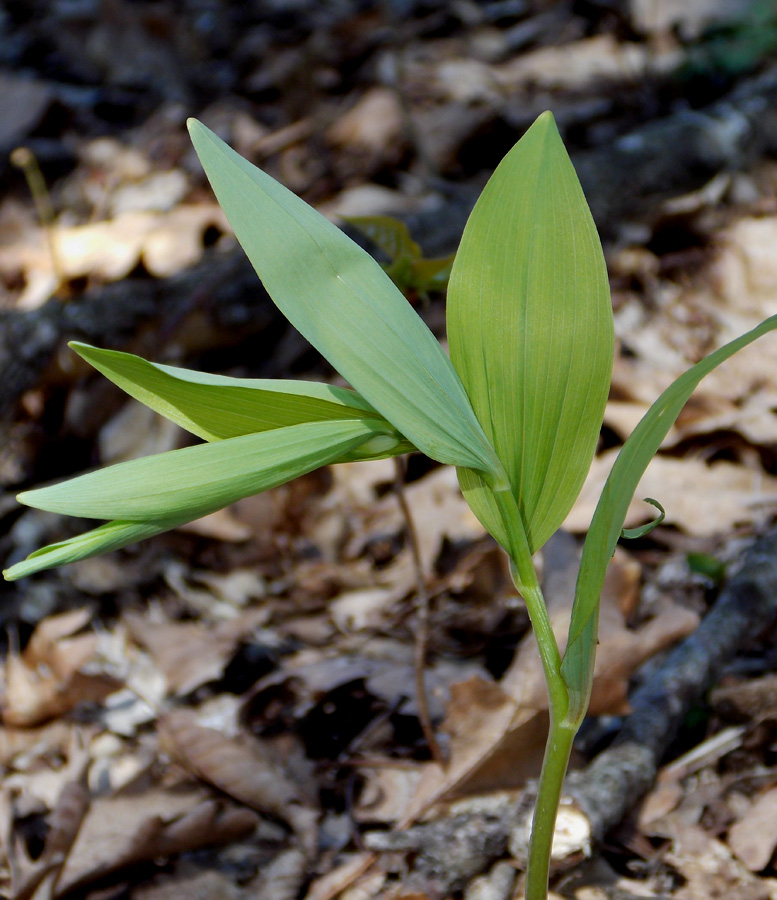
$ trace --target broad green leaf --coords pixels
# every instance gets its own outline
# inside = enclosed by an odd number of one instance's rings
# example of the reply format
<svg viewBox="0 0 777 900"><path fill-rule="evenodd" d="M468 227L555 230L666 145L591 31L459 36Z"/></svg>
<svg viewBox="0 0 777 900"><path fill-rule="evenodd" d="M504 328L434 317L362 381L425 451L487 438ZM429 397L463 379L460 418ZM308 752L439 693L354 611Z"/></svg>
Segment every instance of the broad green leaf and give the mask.
<svg viewBox="0 0 777 900"><path fill-rule="evenodd" d="M81 535L41 548L3 572L4 578L10 582L57 566L64 565L113 550L119 549L184 524L189 518L183 517L178 522L174 519L146 522L125 522L119 521L109 522Z"/></svg>
<svg viewBox="0 0 777 900"><path fill-rule="evenodd" d="M440 461L481 470L496 483L503 483L503 470L477 419L459 378L434 336L405 300L378 263L325 218L269 176L246 161L198 121L189 120L192 141L216 195L239 240L273 300L290 321L386 420L423 452Z"/></svg>
<svg viewBox="0 0 777 900"><path fill-rule="evenodd" d="M499 165L470 215L452 270L448 294L448 333L452 360L461 377L480 422L506 468L532 552L539 548L563 521L579 493L594 454L608 394L613 355L613 325L607 273L598 235L579 183L550 113L543 113ZM507 536L491 493L477 472L460 468L459 477L465 496L482 523L506 547Z"/></svg>
<svg viewBox="0 0 777 900"><path fill-rule="evenodd" d="M585 715L591 690L596 645L599 602L608 564L615 550L631 500L649 463L700 381L720 364L761 336L777 328L777 316L772 316L754 329L720 348L685 372L655 401L624 444L610 472L597 506L584 544L566 650L562 664L562 673L570 695L569 722L580 722Z"/></svg>
<svg viewBox="0 0 777 900"><path fill-rule="evenodd" d="M381 431L380 422L366 419L306 423L241 436L124 462L45 488L24 492L17 498L24 504L49 511L82 517L140 522L169 519L187 521L201 517L240 499L276 486L373 444L395 439Z"/></svg>
<svg viewBox="0 0 777 900"><path fill-rule="evenodd" d="M71 348L125 392L190 432L208 441L218 440L307 422L346 419L383 418L354 391L321 383L285 380L243 379L202 373L181 368L152 363L130 353L102 349L71 341ZM388 422L384 422L385 433L397 435L394 455L412 450L413 446L403 441Z"/></svg>

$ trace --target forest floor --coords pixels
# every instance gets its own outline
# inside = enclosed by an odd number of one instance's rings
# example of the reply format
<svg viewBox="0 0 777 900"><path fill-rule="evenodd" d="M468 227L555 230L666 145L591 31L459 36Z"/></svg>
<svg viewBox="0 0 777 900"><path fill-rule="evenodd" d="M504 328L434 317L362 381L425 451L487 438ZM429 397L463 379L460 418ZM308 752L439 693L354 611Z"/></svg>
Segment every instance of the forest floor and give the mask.
<svg viewBox="0 0 777 900"><path fill-rule="evenodd" d="M564 0L279 2L10 0L0 7L0 416L0 558L6 568L45 544L79 533L83 522L18 506L17 491L94 467L185 445L184 432L126 398L66 349L72 338L133 352L161 362L244 377L333 379L332 371L277 313L243 258L187 139L185 119L195 115L246 156L330 217L387 214L404 220L428 257L452 253L477 194L495 165L543 109L553 110L603 236L612 285L617 345L613 382L600 447L580 499L540 559L554 628L566 632L581 542L615 453L652 401L688 366L777 311L777 14L764 0ZM515 824L541 760L547 718L541 672L524 602L515 594L503 554L463 502L453 470L413 455L403 470L392 461L346 464L322 470L138 546L2 585L3 663L0 678L0 891L12 900L161 900L182 897L234 900L429 900L522 897L523 862ZM584 777L641 708L635 692L674 665L670 649L691 637L732 584L748 589L748 550L759 535L771 546L777 514L777 368L774 338L765 338L704 379L636 492L662 501L667 517L649 536L617 549L604 592L594 702L572 764ZM724 620L707 682L682 692L679 727L668 727L645 796L612 797L627 813L600 841L571 849L553 871L555 898L777 899L777 655L773 610L766 600L729 642ZM421 728L414 683L420 577L430 598L424 679L442 762L433 759ZM408 298L444 341L444 295ZM759 568L763 597L777 596L777 552ZM32 201L22 168L34 179L37 164L48 190ZM651 520L653 507L634 501L627 526Z"/></svg>

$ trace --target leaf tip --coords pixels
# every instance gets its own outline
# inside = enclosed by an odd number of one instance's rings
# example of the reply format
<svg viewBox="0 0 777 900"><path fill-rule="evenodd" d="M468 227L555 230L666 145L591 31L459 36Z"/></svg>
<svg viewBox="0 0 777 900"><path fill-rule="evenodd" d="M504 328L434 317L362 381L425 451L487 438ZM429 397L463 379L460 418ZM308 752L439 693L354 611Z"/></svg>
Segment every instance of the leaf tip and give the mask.
<svg viewBox="0 0 777 900"><path fill-rule="evenodd" d="M535 124L541 124L547 127L552 125L555 126L555 119L553 114L551 110L545 110L536 118Z"/></svg>
<svg viewBox="0 0 777 900"><path fill-rule="evenodd" d="M79 341L74 340L68 342L67 345L72 351L83 358L85 358L85 353L94 348L90 345Z"/></svg>

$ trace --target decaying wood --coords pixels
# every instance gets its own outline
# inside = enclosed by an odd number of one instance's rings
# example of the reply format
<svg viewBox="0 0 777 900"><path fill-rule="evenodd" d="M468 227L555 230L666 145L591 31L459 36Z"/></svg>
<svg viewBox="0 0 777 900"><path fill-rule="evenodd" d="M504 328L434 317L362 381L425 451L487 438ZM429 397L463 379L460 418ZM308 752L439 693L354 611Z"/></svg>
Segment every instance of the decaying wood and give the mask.
<svg viewBox="0 0 777 900"><path fill-rule="evenodd" d="M682 108L668 117L654 120L638 127L606 145L573 155L573 161L600 231L609 240L617 235L617 226L627 220L643 216L658 208L663 201L700 188L717 173L746 171L758 160L777 151L777 109L773 103L777 92L777 66L756 77L742 82L722 99L698 110Z"/></svg>
<svg viewBox="0 0 777 900"><path fill-rule="evenodd" d="M583 151L571 151L571 156L601 235L608 242L617 240L623 223L634 220L649 219L658 214L664 201L699 189L718 173L747 171L760 159L777 152L777 67L773 67L758 76L742 81L720 100L699 109L682 107L670 115L641 124L612 140ZM419 236L426 253L433 255L449 253L455 250L478 191L468 184L447 186L450 193L443 210L420 213L407 219L411 232ZM528 127L539 109L526 106L520 115L510 115L510 123L520 131ZM565 125L563 110L555 110L562 133Z"/></svg>
<svg viewBox="0 0 777 900"><path fill-rule="evenodd" d="M728 661L773 624L777 613L777 526L752 544L743 556L742 563L723 588L716 602L697 630L681 643L629 698L632 711L614 742L584 769L568 775L554 842L554 860L567 866L579 860L620 823L652 786L662 759L691 707L714 685ZM478 809L410 828L404 832L377 832L365 835L365 845L372 850L396 852L412 850L417 854L413 880L446 891L455 890L480 873L507 850L515 860L526 860L535 786L529 785L518 802L492 802L487 809Z"/></svg>

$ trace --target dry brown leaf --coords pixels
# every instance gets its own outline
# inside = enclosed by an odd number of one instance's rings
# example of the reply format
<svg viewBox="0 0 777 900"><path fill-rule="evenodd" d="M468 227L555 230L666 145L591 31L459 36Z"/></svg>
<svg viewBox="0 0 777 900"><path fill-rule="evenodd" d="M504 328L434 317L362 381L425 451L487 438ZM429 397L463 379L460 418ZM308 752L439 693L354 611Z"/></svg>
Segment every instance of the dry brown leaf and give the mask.
<svg viewBox="0 0 777 900"><path fill-rule="evenodd" d="M637 597L641 573L640 566L624 554L616 553L617 561L610 566L600 609L599 637L594 676L594 686L589 709L590 715L623 714L628 712L627 696L630 678L639 667L661 650L676 643L694 631L700 622L698 614L667 599L656 616L636 629L628 628L624 620L623 610L619 605L625 595L631 593Z"/></svg>
<svg viewBox="0 0 777 900"><path fill-rule="evenodd" d="M361 822L393 824L402 818L418 788L419 780L423 777L424 769L419 765L400 768L392 767L387 760L385 767L360 768L363 784L353 814L356 821Z"/></svg>
<svg viewBox="0 0 777 900"><path fill-rule="evenodd" d="M737 20L742 14L741 0L630 0L628 7L631 23L638 32L651 34L671 32L676 29L685 39L698 38L700 34L716 23L721 24Z"/></svg>
<svg viewBox="0 0 777 900"><path fill-rule="evenodd" d="M722 461L707 464L699 458L677 459L659 455L650 464L635 493L635 498L653 497L663 504L666 511L665 524L674 524L690 535L706 537L732 532L737 525L758 521L777 507L777 478L738 464ZM593 512L618 451L613 448L595 459L580 495L564 524L564 528L574 532L583 532L589 527ZM655 508L635 499L630 506L625 525L630 528L655 518Z"/></svg>
<svg viewBox="0 0 777 900"><path fill-rule="evenodd" d="M741 747L745 730L744 726L728 728L718 732L660 770L654 787L647 795L640 806L638 821L641 828L646 831L651 823L673 811L683 799L684 794L683 779L703 768L715 765L720 759L732 751ZM695 799L699 792L694 791Z"/></svg>
<svg viewBox="0 0 777 900"><path fill-rule="evenodd" d="M67 862L58 887L62 894L126 867L207 846L230 842L251 832L256 826L258 818L252 811L234 806L225 801L214 801L200 788L184 786L177 790L156 788L141 794L94 799Z"/></svg>
<svg viewBox="0 0 777 900"><path fill-rule="evenodd" d="M726 682L713 689L709 697L709 702L713 710L722 717L742 722L760 723L766 720L777 721L777 674L768 674L758 678L749 678L740 682Z"/></svg>
<svg viewBox="0 0 777 900"><path fill-rule="evenodd" d="M652 825L650 834L671 839L671 847L664 855L664 860L675 867L686 880L672 895L677 900L770 900L776 896L777 881L770 879L757 878L736 859L724 844L710 835L699 826L687 823L678 814L670 814Z"/></svg>
<svg viewBox="0 0 777 900"><path fill-rule="evenodd" d="M753 872L761 871L769 864L777 847L777 787L771 787L757 797L751 807L729 829L727 843L736 856Z"/></svg>
<svg viewBox="0 0 777 900"><path fill-rule="evenodd" d="M619 82L630 78L629 72L668 72L680 64L682 58L678 51L657 53L655 49L632 42L624 43L611 34L603 34L557 46L545 47L518 55L508 62L493 69L495 77L502 88L510 91L531 86L582 91L602 81Z"/></svg>
<svg viewBox="0 0 777 900"><path fill-rule="evenodd" d="M30 727L39 725L68 711L81 702L101 701L120 686L119 681L102 674L86 674L79 670L93 659L97 651L97 636L92 633L75 635L91 619L91 612L87 608L45 618L36 627L22 655L10 653L6 660L2 718L5 726Z"/></svg>
<svg viewBox="0 0 777 900"><path fill-rule="evenodd" d="M462 496L454 468L445 466L406 487L405 495L418 537L423 572L431 574L445 538L455 541L476 540L484 535L485 531ZM396 497L390 492L367 512L363 526L348 546L347 551L348 556L357 556L368 543L378 535L395 535L404 532L405 523ZM393 562L379 572L381 583L389 587L396 597L401 597L416 586L416 573L410 552L399 554Z"/></svg>
<svg viewBox="0 0 777 900"><path fill-rule="evenodd" d="M715 262L713 272L722 301L731 312L762 319L777 312L775 293L777 286L777 266L775 262L774 246L777 239L777 215L741 218L719 235L721 249Z"/></svg>
<svg viewBox="0 0 777 900"><path fill-rule="evenodd" d="M17 756L30 752L40 757L61 755L71 739L71 726L61 721L55 721L38 728L20 728L0 727L0 766L9 766Z"/></svg>
<svg viewBox="0 0 777 900"><path fill-rule="evenodd" d="M308 802L298 787L286 773L281 761L267 743L243 733L235 737L228 737L216 730L199 725L195 713L187 710L176 710L160 718L158 728L161 746L177 761L193 773L235 799L256 810L274 815L287 823L298 836L302 847L308 854L312 854L317 844L317 824L318 813Z"/></svg>
<svg viewBox="0 0 777 900"><path fill-rule="evenodd" d="M155 411L136 400L130 398L101 428L98 437L99 457L102 465L106 465L176 449L180 444L183 432L179 425L158 415Z"/></svg>
<svg viewBox="0 0 777 900"><path fill-rule="evenodd" d="M265 867L248 887L250 896L263 900L297 900L300 890L306 879L308 868L308 860L302 852L295 848L291 848L280 853Z"/></svg>
<svg viewBox="0 0 777 900"><path fill-rule="evenodd" d="M63 867L79 832L90 805L90 796L83 784L78 781L70 781L65 784L55 807L49 816L49 830L42 853L31 866L26 866L24 875L20 882L14 886L12 900L29 900L34 897L53 897Z"/></svg>
<svg viewBox="0 0 777 900"><path fill-rule="evenodd" d="M428 764L416 793L401 822L406 825L436 802L467 793L521 785L524 780L538 773L547 732L547 703L545 686L534 637L530 633L520 645L512 663L499 684L474 679L452 687L452 699L444 726L451 734L450 761L445 771L435 764ZM639 630L631 631L625 626L624 611L630 608L639 583L640 567L622 553L616 553L607 575L601 601L600 643L597 654L592 708L598 712L623 712L629 677L648 657L692 631L698 622L697 615L671 604ZM577 547L570 537L561 533L546 546L545 592L553 630L562 647L567 633L577 571Z"/></svg>
<svg viewBox="0 0 777 900"><path fill-rule="evenodd" d="M395 604L398 599L397 592L383 587L344 592L332 600L329 605L330 614L334 623L341 632L351 632L383 630L390 625L395 616Z"/></svg>
<svg viewBox="0 0 777 900"><path fill-rule="evenodd" d="M378 858L377 854L373 853L360 852L352 855L312 882L303 900L333 900L369 870Z"/></svg>
<svg viewBox="0 0 777 900"><path fill-rule="evenodd" d="M238 519L229 508L225 508L183 525L179 526L179 530L226 542L241 543L250 539L254 534L253 530L246 524Z"/></svg>
<svg viewBox="0 0 777 900"><path fill-rule="evenodd" d="M180 900L184 898L188 900L240 900L245 896L233 879L221 872L214 870L207 870L180 877L170 876L162 876L151 884L137 887L131 893L132 900Z"/></svg>
<svg viewBox="0 0 777 900"><path fill-rule="evenodd" d="M234 655L241 640L267 621L269 611L253 609L235 618L211 624L206 622L161 623L153 621L146 616L129 612L123 618L133 638L149 651L156 665L164 675L169 691L179 696L186 695L202 685L222 677L226 666Z"/></svg>
<svg viewBox="0 0 777 900"><path fill-rule="evenodd" d="M373 87L366 92L355 105L337 120L327 131L326 137L335 146L360 153L376 154L381 153L385 154L388 147L393 152L404 143L404 119L400 100L397 92L385 87Z"/></svg>
<svg viewBox="0 0 777 900"><path fill-rule="evenodd" d="M167 212L133 211L124 212L111 219L85 225L56 227L54 235L63 276L67 279L94 278L104 281L113 281L126 277L141 261L151 274L160 277L169 277L200 260L204 249L203 234L211 226L226 234L231 232L220 207L215 203L194 204L182 204ZM26 286L16 302L19 307L28 309L38 306L50 297L56 287L56 279L46 238L39 228L34 240L28 236L16 242L0 247L0 271L22 273Z"/></svg>

